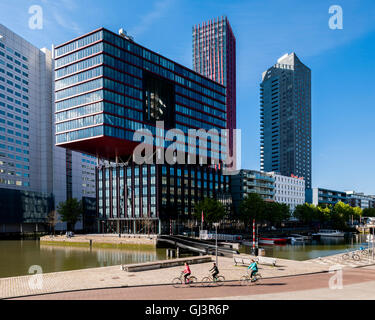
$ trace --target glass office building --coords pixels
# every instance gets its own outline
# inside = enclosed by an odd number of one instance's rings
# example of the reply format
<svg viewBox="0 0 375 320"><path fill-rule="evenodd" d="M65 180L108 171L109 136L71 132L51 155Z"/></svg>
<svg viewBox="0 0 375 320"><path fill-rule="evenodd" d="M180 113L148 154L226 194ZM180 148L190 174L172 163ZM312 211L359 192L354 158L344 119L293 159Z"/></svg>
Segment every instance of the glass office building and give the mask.
<svg viewBox="0 0 375 320"><path fill-rule="evenodd" d="M196 146L188 137L188 129L215 129L219 132L226 127L226 102L225 87L206 78L131 41L128 37L124 37L102 28L55 48L55 101L56 123L56 145L87 153L106 159L130 155L137 144L133 139L134 131L147 128L155 136L163 136L156 128L156 121L163 121L165 130L173 128L181 130L186 137L179 137L181 148L186 152L196 153L189 145ZM208 158L222 160L226 152L226 135L212 135L208 143ZM153 145L157 145L156 138Z"/></svg>
<svg viewBox="0 0 375 320"><path fill-rule="evenodd" d="M226 90L224 86L209 79L139 45L126 36L102 28L55 47L55 95L56 145L96 156L101 159L97 169L98 229L103 232L146 232L151 228L153 232L165 232L171 220L183 220L191 216L195 202L206 196L216 197L220 193L229 194L229 178L222 175L222 166L211 166L211 160L220 163L225 160L227 152L227 135L220 130L227 128ZM130 157L139 142L133 140L134 131L147 128L154 136L153 147L167 147L172 143L159 139L168 129L179 129L180 133L176 142L180 151L185 151L186 160L191 159L188 155L195 157L204 149L208 163L201 165L188 163L171 165L153 164L135 164ZM194 136L188 130L216 130L212 134ZM157 122L163 122L164 131L157 126Z"/></svg>

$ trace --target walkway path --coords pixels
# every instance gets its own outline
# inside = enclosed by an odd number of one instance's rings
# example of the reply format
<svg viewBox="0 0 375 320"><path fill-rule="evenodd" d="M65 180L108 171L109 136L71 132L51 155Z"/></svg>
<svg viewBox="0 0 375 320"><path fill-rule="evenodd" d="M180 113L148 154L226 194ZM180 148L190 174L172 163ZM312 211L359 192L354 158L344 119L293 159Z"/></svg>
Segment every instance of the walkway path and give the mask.
<svg viewBox="0 0 375 320"><path fill-rule="evenodd" d="M329 284L332 274L328 273L323 273L267 279L262 280L258 285L246 286L241 286L239 282L226 283L221 287L211 287L207 288L202 286L177 288L170 286L142 287L138 287L107 289L60 293L27 297L24 299L41 300L79 300L83 299L104 300L171 300L202 299L227 299L258 300L262 299L293 300L307 299L309 300L324 299L333 300L344 299L348 300L357 299L375 299L375 268L371 267L356 269L348 268L343 271L343 288L334 290L329 288Z"/></svg>
<svg viewBox="0 0 375 320"><path fill-rule="evenodd" d="M178 276L184 268L180 266L162 269L149 270L140 272L131 272L123 271L120 266L112 266L110 267L94 268L79 270L41 274L39 280L34 276L24 276L0 279L0 298L5 298L61 292L90 289L121 287L148 286L152 285L156 286L170 284L172 279ZM270 278L304 274L309 274L323 272L327 272L332 264L338 264L334 261L328 264L329 258L324 258L324 263L315 259L308 261L297 261L281 259L277 259L277 263L276 267L264 265L259 265L259 270L264 278ZM219 269L221 274L225 276L226 280L230 280L237 281L246 271L248 266L235 266L232 258L223 257L219 257ZM212 263L203 263L189 266L192 272L199 280L208 274L208 270L212 267Z"/></svg>

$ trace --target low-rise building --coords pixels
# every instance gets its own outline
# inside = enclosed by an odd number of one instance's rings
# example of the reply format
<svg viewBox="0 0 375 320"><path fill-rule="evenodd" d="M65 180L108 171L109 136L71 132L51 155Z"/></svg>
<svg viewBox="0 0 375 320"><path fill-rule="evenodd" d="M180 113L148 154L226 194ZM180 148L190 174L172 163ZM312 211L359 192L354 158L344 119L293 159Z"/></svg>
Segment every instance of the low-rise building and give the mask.
<svg viewBox="0 0 375 320"><path fill-rule="evenodd" d="M294 176L284 176L276 172L272 172L268 173L275 179L275 186L273 199L275 202L287 204L292 212L293 212L297 205L301 205L305 203L305 180L302 178Z"/></svg>
<svg viewBox="0 0 375 320"><path fill-rule="evenodd" d="M367 195L363 193L358 193L354 191L346 191L347 197L347 203L351 205L353 207L359 207L363 209L368 208L375 208L375 196Z"/></svg>
<svg viewBox="0 0 375 320"><path fill-rule="evenodd" d="M306 189L306 202L313 204L317 206L323 206L334 205L338 202L340 201L346 203L347 203L347 196L346 192L321 188L309 188L311 189Z"/></svg>
<svg viewBox="0 0 375 320"><path fill-rule="evenodd" d="M274 186L275 178L268 173L252 170L240 169L237 174L231 176L231 188L233 203L233 205L235 212L238 212L241 201L250 193L256 193L260 195L263 199L269 201L273 201L274 196L274 192L275 184Z"/></svg>

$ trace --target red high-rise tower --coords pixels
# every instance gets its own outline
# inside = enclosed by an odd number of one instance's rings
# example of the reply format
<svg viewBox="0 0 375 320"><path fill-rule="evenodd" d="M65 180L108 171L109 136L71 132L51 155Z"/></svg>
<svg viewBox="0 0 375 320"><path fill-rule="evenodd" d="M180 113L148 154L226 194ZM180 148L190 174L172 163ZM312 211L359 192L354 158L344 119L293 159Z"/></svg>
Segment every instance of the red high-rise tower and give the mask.
<svg viewBox="0 0 375 320"><path fill-rule="evenodd" d="M197 72L217 82L226 86L227 123L227 127L230 131L229 136L229 154L235 158L235 137L232 129L236 129L236 40L227 17L219 18L207 21L193 27L193 69Z"/></svg>

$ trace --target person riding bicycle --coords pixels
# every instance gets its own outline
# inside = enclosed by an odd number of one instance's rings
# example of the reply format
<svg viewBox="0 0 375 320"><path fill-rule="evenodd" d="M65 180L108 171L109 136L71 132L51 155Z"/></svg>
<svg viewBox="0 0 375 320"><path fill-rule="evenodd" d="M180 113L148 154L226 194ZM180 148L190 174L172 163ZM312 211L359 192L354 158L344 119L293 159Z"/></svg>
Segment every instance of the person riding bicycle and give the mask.
<svg viewBox="0 0 375 320"><path fill-rule="evenodd" d="M190 276L191 272L188 264L186 261L185 266L185 268L183 272L184 274L184 279L186 285L187 282L187 277Z"/></svg>
<svg viewBox="0 0 375 320"><path fill-rule="evenodd" d="M213 263L213 267L208 271L212 272L213 279L216 280L217 280L217 276L219 273L218 267L217 267L216 263Z"/></svg>
<svg viewBox="0 0 375 320"><path fill-rule="evenodd" d="M256 262L253 258L251 261L253 262L249 265L248 269L252 270L251 271L251 273L250 277L252 280L253 276L255 276L258 271L258 267Z"/></svg>

